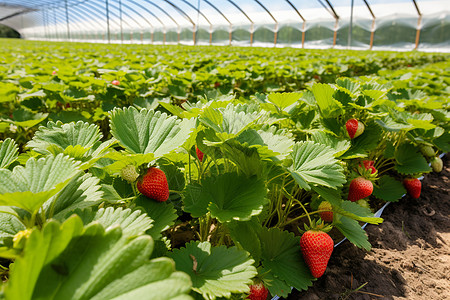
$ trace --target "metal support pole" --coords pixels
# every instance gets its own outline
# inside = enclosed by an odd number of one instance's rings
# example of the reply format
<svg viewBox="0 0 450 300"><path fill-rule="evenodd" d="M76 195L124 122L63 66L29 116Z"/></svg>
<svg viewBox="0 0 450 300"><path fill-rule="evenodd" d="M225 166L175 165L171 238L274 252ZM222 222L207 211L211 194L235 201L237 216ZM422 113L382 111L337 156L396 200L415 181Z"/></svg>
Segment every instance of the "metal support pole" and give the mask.
<svg viewBox="0 0 450 300"><path fill-rule="evenodd" d="M348 35L348 48L352 47L351 46L352 40L352 35L353 19L354 4L354 0L351 0L351 8L350 23Z"/></svg>
<svg viewBox="0 0 450 300"><path fill-rule="evenodd" d="M110 32L110 24L109 20L110 22L109 13L109 1L107 0L105 0L106 9L106 13L107 29L107 36L108 44L109 44L111 39Z"/></svg>
<svg viewBox="0 0 450 300"><path fill-rule="evenodd" d="M122 5L121 0L119 0L119 6L120 22L120 35L122 45L123 43L123 32L122 17L123 19L122 14Z"/></svg>
<svg viewBox="0 0 450 300"><path fill-rule="evenodd" d="M66 16L67 32L68 39L70 42L71 37L70 36L70 32L69 19L68 8L68 4L67 0L65 0L65 10Z"/></svg>
<svg viewBox="0 0 450 300"><path fill-rule="evenodd" d="M54 14L53 13L55 28L55 34L56 40L59 40L58 29L56 18L56 5L53 10Z"/></svg>
<svg viewBox="0 0 450 300"><path fill-rule="evenodd" d="M415 0L412 0L416 9L417 12L419 16L418 19L418 21L416 33L415 46L414 50L417 50L419 45L420 37L421 26L422 20L422 15L417 4Z"/></svg>

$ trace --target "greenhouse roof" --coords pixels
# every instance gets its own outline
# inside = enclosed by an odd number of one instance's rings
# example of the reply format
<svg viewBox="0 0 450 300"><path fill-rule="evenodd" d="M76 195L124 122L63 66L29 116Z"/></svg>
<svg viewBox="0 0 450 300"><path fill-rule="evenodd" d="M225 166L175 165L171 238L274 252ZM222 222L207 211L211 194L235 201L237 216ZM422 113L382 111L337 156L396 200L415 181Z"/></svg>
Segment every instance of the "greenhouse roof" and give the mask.
<svg viewBox="0 0 450 300"><path fill-rule="evenodd" d="M448 29L450 10L450 1L444 0L319 0L311 1L289 0L280 1L262 0L26 0L0 0L0 23L15 28L24 38L67 40L73 40L76 35L79 39L86 40L89 34L95 34L94 41L112 42L117 38L110 35L120 34L122 43L124 34L140 34L141 43L145 41L146 33L152 33L147 39L154 43L154 34L160 32L164 35L161 42L168 42L166 35L173 30L179 37L171 42L190 44L181 33L186 30L194 32L202 29L210 33L209 45L219 41L213 37L213 32L228 31L233 34L229 39L222 37L220 44L235 44L242 45L253 44L253 34L257 35L258 29L278 33L283 27L290 26L302 36L302 48L304 45L305 33L313 28L321 28L336 32L350 26L350 31L356 26L367 32L367 36L381 27L395 27L402 31L405 26L419 31L432 23L433 30L442 31L441 36L436 43L441 47L449 44ZM248 31L252 38L237 38L237 30ZM254 45L263 45L268 38L257 38ZM332 40L325 43L335 45L337 41L336 35ZM317 41L324 41L323 37L317 36L311 46ZM276 36L267 44L277 43ZM197 36L190 40L195 44ZM439 23L439 30L434 23Z"/></svg>

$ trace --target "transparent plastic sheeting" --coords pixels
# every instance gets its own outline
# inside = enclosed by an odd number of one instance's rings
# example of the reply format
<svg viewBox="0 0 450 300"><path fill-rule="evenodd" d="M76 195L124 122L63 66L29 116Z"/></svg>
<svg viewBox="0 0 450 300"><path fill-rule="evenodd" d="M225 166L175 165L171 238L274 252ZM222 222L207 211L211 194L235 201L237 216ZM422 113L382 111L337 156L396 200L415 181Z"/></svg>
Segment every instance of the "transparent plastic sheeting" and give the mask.
<svg viewBox="0 0 450 300"><path fill-rule="evenodd" d="M412 0L354 0L351 36L349 33L351 14L350 0L329 0L330 5L324 0L305 1L301 0L208 0L99 0L0 0L0 22L17 30L26 39L93 42L107 43L180 44L255 46L285 46L311 48L342 48L367 49L371 47L377 50L399 49L410 50L415 48L417 41L420 49L450 52L450 0L416 0L417 8ZM14 14L15 10L23 13ZM417 40L418 29L420 34Z"/></svg>

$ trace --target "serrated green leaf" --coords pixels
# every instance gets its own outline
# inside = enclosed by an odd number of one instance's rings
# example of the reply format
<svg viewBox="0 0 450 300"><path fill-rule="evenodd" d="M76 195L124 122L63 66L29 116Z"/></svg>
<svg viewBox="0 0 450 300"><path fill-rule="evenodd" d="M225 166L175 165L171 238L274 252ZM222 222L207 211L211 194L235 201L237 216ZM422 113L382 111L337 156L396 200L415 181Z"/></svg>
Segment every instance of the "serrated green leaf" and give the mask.
<svg viewBox="0 0 450 300"><path fill-rule="evenodd" d="M261 224L254 219L245 222L239 221L231 222L227 224L231 236L234 242L245 250L249 252L251 256L257 263L260 261L261 253L261 243L259 239L259 235L262 228Z"/></svg>
<svg viewBox="0 0 450 300"><path fill-rule="evenodd" d="M31 111L23 109L18 109L13 112L13 114L14 124L21 127L28 128L32 127L38 124L46 119L48 115L48 113L35 113Z"/></svg>
<svg viewBox="0 0 450 300"><path fill-rule="evenodd" d="M97 125L82 122L82 121L65 124L59 121L55 122L49 121L46 126L40 126L32 140L27 143L27 147L30 148L39 153L47 154L51 153L55 154L65 152L71 156L76 158L81 157L97 142L101 139L102 135ZM51 150L51 147L55 147L55 150Z"/></svg>
<svg viewBox="0 0 450 300"><path fill-rule="evenodd" d="M333 95L335 91L332 86L327 84L315 83L311 88L323 118L332 118L336 117L340 115L342 111L341 105L338 101L333 98Z"/></svg>
<svg viewBox="0 0 450 300"><path fill-rule="evenodd" d="M290 168L290 172L295 180L303 189L310 190L312 185L321 185L332 188L341 187L346 180L341 166L335 158L333 149L327 146L308 141L310 142L300 142L295 144L292 154L293 164Z"/></svg>
<svg viewBox="0 0 450 300"><path fill-rule="evenodd" d="M4 209L0 207L0 245L4 245L3 241L4 239L9 237L11 238L20 231L24 230L27 228L26 227L20 220L17 216L13 215L14 212L8 213L4 212ZM9 209L6 206L5 209Z"/></svg>
<svg viewBox="0 0 450 300"><path fill-rule="evenodd" d="M271 93L267 96L267 100L279 107L282 111L283 110L298 101L302 95L302 93L298 93L292 92L294 93Z"/></svg>
<svg viewBox="0 0 450 300"><path fill-rule="evenodd" d="M396 202L402 198L406 191L402 183L398 181L394 178L387 175L385 175L377 180L377 184L374 186L373 195L380 199L385 201Z"/></svg>
<svg viewBox="0 0 450 300"><path fill-rule="evenodd" d="M115 108L111 113L110 125L112 134L119 142L123 146L131 153L136 154L148 154L152 153L157 158L174 150L184 144L194 127L195 119L187 119L179 120L175 117L168 117L167 114L152 110L143 109L139 111L133 107L121 109Z"/></svg>
<svg viewBox="0 0 450 300"><path fill-rule="evenodd" d="M269 270L275 276L283 280L291 286L299 290L305 290L312 285L313 278L308 267L302 258L299 240L300 242L300 237L295 237L294 234L286 231L282 231L277 228L263 228L260 235L260 238L262 246L262 263L265 269Z"/></svg>
<svg viewBox="0 0 450 300"><path fill-rule="evenodd" d="M399 173L404 174L411 174L429 172L431 171L431 169L423 155L418 152L416 147L410 144L405 143L397 147L395 154L396 164L395 168Z"/></svg>
<svg viewBox="0 0 450 300"><path fill-rule="evenodd" d="M73 177L70 181L60 192L45 203L43 208L48 218L53 218L57 220L62 221L69 217L71 213L78 209L80 210L100 204L103 200L103 192L100 190L99 179L90 175L89 173L83 173L81 172Z"/></svg>
<svg viewBox="0 0 450 300"><path fill-rule="evenodd" d="M88 224L93 223L100 223L107 231L109 227L120 226L122 231L123 236L128 237L133 236L140 235L144 233L153 226L153 221L147 214L143 213L139 210L132 211L130 208L124 209L120 207L115 209L112 207L107 208L100 208L97 212L93 212L92 218Z"/></svg>
<svg viewBox="0 0 450 300"><path fill-rule="evenodd" d="M8 138L3 141L0 141L0 168L6 168L18 158L18 148L15 142L15 141L10 138Z"/></svg>
<svg viewBox="0 0 450 300"><path fill-rule="evenodd" d="M339 138L326 133L322 131L316 131L312 133L311 138L314 142L329 146L335 150L335 152L334 156L337 157L341 156L343 154L349 149L351 145L350 141L346 140L339 139Z"/></svg>
<svg viewBox="0 0 450 300"><path fill-rule="evenodd" d="M148 261L153 248L153 242L149 236L143 236L132 239L123 239L120 227L105 231L100 224L95 223L84 228L81 219L77 216L73 216L61 225L54 220L45 225L42 231L34 230L31 234L26 244L23 256L17 259L11 269L10 278L5 290L6 298L14 300L45 299L147 299L149 294L158 299L174 299L183 295L188 299L187 294L190 290L189 276L180 272L175 272L173 261L163 258Z"/></svg>
<svg viewBox="0 0 450 300"><path fill-rule="evenodd" d="M174 222L177 218L176 211L173 204L164 202L162 203L149 199L142 195L136 199L135 203L138 208L142 208L148 215L153 221L154 219L153 226L146 232L155 240L159 240L161 237L161 232L167 229L174 224Z"/></svg>
<svg viewBox="0 0 450 300"><path fill-rule="evenodd" d="M255 177L250 178L236 173L220 174L214 177L208 177L203 179L201 185L197 184L191 184L187 187L184 198L185 210L190 213L196 218L207 213L206 206L213 217L218 219L221 223L228 222L232 220L240 220L242 221L249 220L252 216L257 215L261 212L266 201L266 190L263 181L259 180Z"/></svg>
<svg viewBox="0 0 450 300"><path fill-rule="evenodd" d="M229 298L232 293L247 293L253 277L257 274L256 268L253 266L254 260L250 258L246 251L240 250L235 247L227 248L224 246L214 247L208 242L199 242L192 241L183 248L174 250L169 256L175 261L177 269L185 272L191 277L193 290L203 295L204 299L215 299L219 297L224 297Z"/></svg>
<svg viewBox="0 0 450 300"><path fill-rule="evenodd" d="M48 156L40 159L30 158L27 162L25 167L21 166L16 166L12 171L5 169L0 169L0 205L15 206L22 208L31 212L36 212L42 204L66 186L72 178L79 172L75 163L61 154L56 156Z"/></svg>
<svg viewBox="0 0 450 300"><path fill-rule="evenodd" d="M368 237L365 231L361 227L358 221L349 218L344 216L342 216L339 221L335 223L335 227L351 242L358 247L366 249L368 252L371 248L371 244L368 241Z"/></svg>
<svg viewBox="0 0 450 300"><path fill-rule="evenodd" d="M369 208L365 208L354 202L348 201L344 201L337 207L333 207L333 211L334 211L342 215L358 221L364 222L372 224L379 224L384 221L382 218L374 217L374 215Z"/></svg>

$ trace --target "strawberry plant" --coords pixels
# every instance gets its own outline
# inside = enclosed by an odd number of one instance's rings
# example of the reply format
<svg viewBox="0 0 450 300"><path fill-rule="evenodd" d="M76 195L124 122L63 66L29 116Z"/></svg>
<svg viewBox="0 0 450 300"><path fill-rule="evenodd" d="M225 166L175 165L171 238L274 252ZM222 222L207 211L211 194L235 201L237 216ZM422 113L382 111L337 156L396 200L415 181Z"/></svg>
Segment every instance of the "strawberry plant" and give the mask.
<svg viewBox="0 0 450 300"><path fill-rule="evenodd" d="M324 273L335 242L343 236L356 246L368 250L372 247L361 224L383 222L372 213L382 201L397 201L407 192L415 199L420 193L416 178L425 173L442 169L442 161L436 157L450 148L448 117L448 81L440 78L433 83L440 86L437 92L423 85L432 83L431 77L413 69L407 73L400 68L410 62L433 74L448 65L447 55L418 53L382 53L371 57L354 52L336 51L310 51L290 49L246 49L244 58L240 49L206 48L204 53L192 52L190 47L142 48L136 46L111 52L111 57L121 57L121 61L97 56L104 45L93 45L92 52L74 44L72 52L63 47L58 50L61 56L51 63L43 56L42 68L33 68L30 61L13 52L2 52L11 67L0 66L0 206L0 255L7 262L3 267L10 272L2 293L9 299L24 299L58 297L66 299L85 298L99 299L156 297L160 299L267 298L268 294L287 297L292 288L305 290ZM84 65L80 66L77 55L83 55ZM299 229L305 225L309 228L303 235ZM56 50L55 45L49 44L46 49Z"/></svg>

